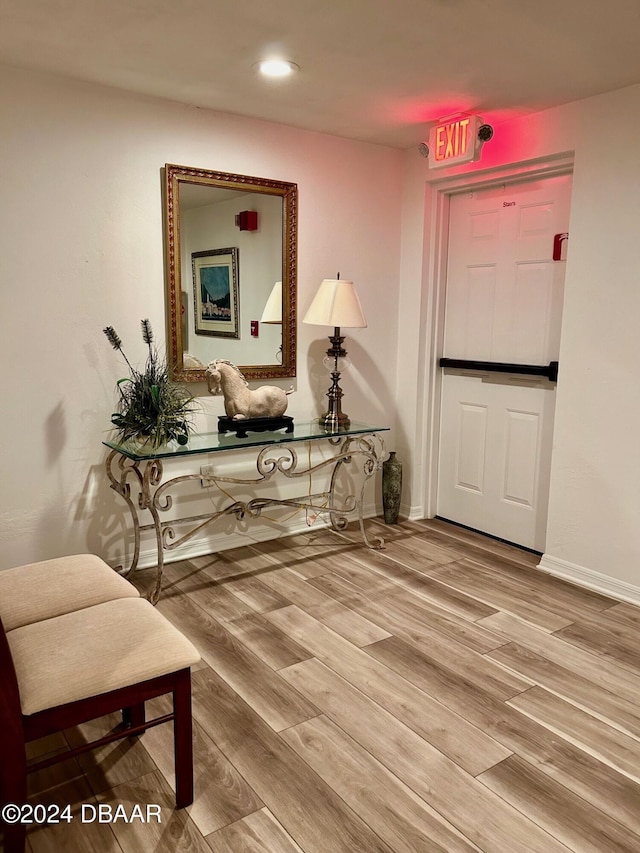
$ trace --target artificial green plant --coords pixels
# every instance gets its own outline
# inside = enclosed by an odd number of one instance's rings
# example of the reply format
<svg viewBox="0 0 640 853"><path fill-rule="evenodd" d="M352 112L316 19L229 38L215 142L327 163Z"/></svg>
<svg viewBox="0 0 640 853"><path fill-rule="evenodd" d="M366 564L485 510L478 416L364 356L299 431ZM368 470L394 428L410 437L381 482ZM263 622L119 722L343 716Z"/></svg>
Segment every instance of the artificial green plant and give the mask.
<svg viewBox="0 0 640 853"><path fill-rule="evenodd" d="M117 440L122 443L135 438L153 447L175 440L182 445L187 443L192 425L194 400L185 388L172 382L169 377L169 371L165 360L160 357L154 342L152 329L149 320L141 320L142 337L149 350L143 371L132 366L123 349L122 341L112 326L108 326L103 330L113 348L123 356L130 371L130 376L119 380L117 384L119 395L117 410L111 417L111 422L117 429Z"/></svg>

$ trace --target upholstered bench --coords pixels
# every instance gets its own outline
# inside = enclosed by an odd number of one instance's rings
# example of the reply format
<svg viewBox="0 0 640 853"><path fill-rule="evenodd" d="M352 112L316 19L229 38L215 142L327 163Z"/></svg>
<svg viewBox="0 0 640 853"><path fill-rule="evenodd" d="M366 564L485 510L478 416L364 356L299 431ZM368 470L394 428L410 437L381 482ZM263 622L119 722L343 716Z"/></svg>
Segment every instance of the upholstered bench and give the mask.
<svg viewBox="0 0 640 853"><path fill-rule="evenodd" d="M90 554L82 554L48 560L0 571L0 615L6 632L28 624L120 598L140 597L134 586L119 575L98 556Z"/></svg>
<svg viewBox="0 0 640 853"><path fill-rule="evenodd" d="M141 734L146 728L173 720L176 779L176 807L188 806L193 800L193 777L190 667L201 658L194 646L127 582L94 555L78 555L0 571L0 788L0 803L26 803L28 773L123 737ZM25 744L44 736L122 709L124 726L98 740L27 766ZM173 693L173 712L149 721L145 720L145 700L167 693ZM22 853L26 841L23 824L4 824L5 853Z"/></svg>

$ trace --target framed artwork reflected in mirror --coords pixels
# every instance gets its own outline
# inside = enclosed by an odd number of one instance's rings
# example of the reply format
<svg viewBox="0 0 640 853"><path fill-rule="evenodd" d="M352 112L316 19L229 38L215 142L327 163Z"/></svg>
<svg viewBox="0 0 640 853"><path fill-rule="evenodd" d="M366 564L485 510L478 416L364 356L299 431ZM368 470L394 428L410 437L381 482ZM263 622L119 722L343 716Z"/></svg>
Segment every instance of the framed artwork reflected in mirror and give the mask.
<svg viewBox="0 0 640 853"><path fill-rule="evenodd" d="M214 337L240 339L239 326L240 308L238 288L238 249L234 247L201 251L191 253L194 302L194 330L196 335L208 335Z"/></svg>

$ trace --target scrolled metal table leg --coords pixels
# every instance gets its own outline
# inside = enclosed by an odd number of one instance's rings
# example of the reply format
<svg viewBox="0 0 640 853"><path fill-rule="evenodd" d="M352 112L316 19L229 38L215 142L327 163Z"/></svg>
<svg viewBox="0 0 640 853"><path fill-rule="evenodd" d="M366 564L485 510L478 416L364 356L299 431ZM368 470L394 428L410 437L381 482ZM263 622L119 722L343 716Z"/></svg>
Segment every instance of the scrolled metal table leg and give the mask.
<svg viewBox="0 0 640 853"><path fill-rule="evenodd" d="M152 488L160 485L163 474L163 467L160 459L153 459L146 463L143 478L143 486L141 507L149 510L152 517L156 541L157 558L156 577L154 588L148 595L148 599L154 606L159 598L162 586L164 562L164 546L161 520L160 522L159 510L166 510L170 508L173 500L168 494L162 503L158 500L157 492L152 495Z"/></svg>
<svg viewBox="0 0 640 853"><path fill-rule="evenodd" d="M372 550L382 550L385 546L385 541L383 537L378 535L373 538L373 542L370 540L367 534L364 522L364 493L367 480L372 476L373 472L366 476L361 487L360 496L358 503L358 519L360 527L361 535L365 545Z"/></svg>
<svg viewBox="0 0 640 853"><path fill-rule="evenodd" d="M344 447L340 448L331 474L328 497L329 507L333 510L335 507L335 491L339 473L344 463L351 462L351 456L345 457L342 454L349 444L348 438L344 443ZM340 513L330 512L329 517L329 523L334 532L340 533L345 530L348 525L348 519L345 514Z"/></svg>
<svg viewBox="0 0 640 853"><path fill-rule="evenodd" d="M140 490L138 500L139 507L142 495L143 485L143 479L137 463L120 454L114 450L109 453L105 462L106 472L110 483L110 487L123 498L128 506L133 525L134 545L134 552L129 568L125 569L124 564L114 568L127 579L137 567L140 554L140 527L138 511L131 497L131 486L127 479L132 475L137 479L137 484ZM119 471L119 477L115 477L112 470L113 461L118 456L117 464Z"/></svg>

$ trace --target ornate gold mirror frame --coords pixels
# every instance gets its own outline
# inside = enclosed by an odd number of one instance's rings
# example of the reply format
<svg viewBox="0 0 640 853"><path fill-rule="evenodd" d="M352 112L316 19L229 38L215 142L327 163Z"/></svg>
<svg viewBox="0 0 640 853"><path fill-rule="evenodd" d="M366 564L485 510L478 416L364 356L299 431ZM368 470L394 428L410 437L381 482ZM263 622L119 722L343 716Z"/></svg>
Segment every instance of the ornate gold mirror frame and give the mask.
<svg viewBox="0 0 640 853"><path fill-rule="evenodd" d="M181 206L181 188L185 196L192 191L187 185L212 188L211 200L226 199L228 195L242 200L241 206L259 207L259 196L278 196L282 201L281 228L279 209L276 215L278 221L273 229L274 239L269 253L282 257L282 351L280 364L274 350L272 363L238 363L241 358L232 358L248 380L296 376L296 301L297 279L297 185L293 183L167 164L165 168L165 199L166 302L168 329L167 356L172 379L176 381L197 382L206 381L204 367L185 364L185 311L191 312L192 282L183 282L183 263L189 259L181 257L184 251L185 210ZM272 278L260 284L266 289L260 293L259 299L265 302L275 282ZM199 360L206 365L207 360L229 356L217 351L219 347L215 342L211 344L210 358ZM241 301L243 292L243 258L241 249L239 260L239 292ZM240 336L248 340L249 317L241 317L242 327ZM260 268L260 258L254 258L251 266ZM209 242L216 244L221 241L212 233ZM200 248L220 250L224 247L207 245ZM251 286L249 282L244 282L245 288ZM232 191L220 194L220 190ZM245 355L250 347L245 347Z"/></svg>

